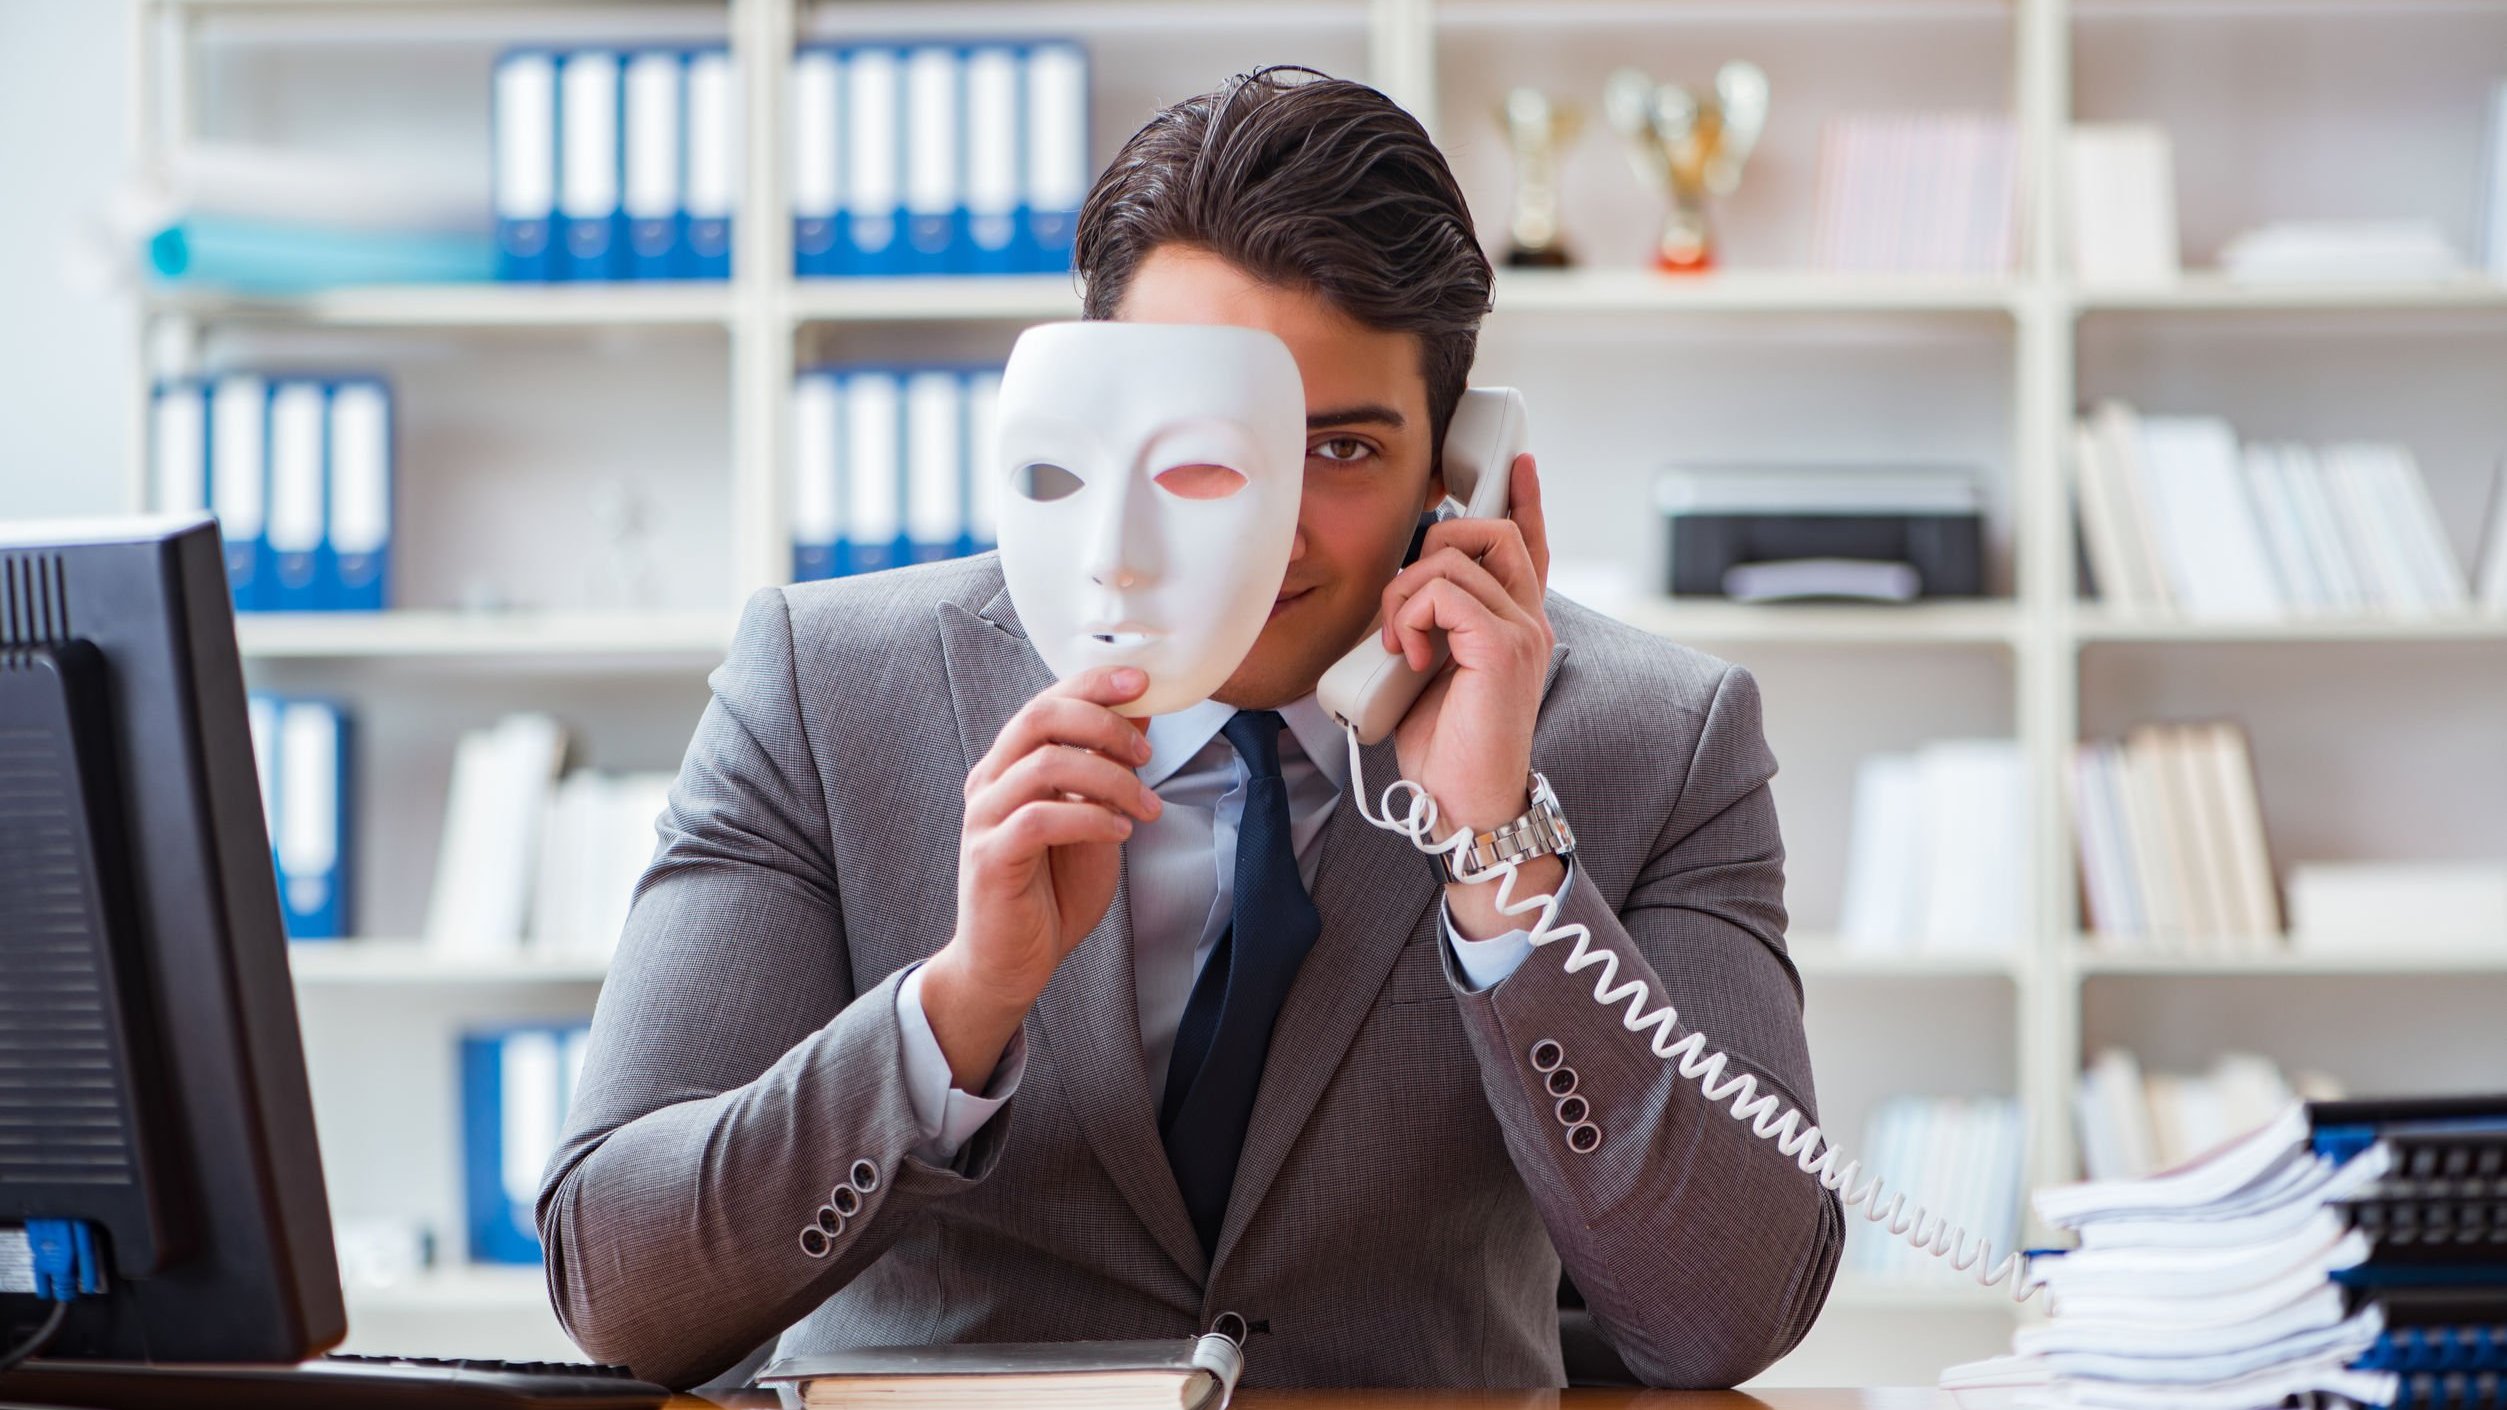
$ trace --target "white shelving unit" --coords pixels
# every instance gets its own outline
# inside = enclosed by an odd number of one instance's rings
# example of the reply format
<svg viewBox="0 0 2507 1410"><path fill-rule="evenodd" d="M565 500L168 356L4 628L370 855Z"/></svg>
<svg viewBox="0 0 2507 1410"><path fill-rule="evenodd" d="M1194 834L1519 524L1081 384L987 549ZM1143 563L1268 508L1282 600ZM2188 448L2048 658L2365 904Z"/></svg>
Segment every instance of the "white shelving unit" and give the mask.
<svg viewBox="0 0 2507 1410"><path fill-rule="evenodd" d="M2448 449L2507 445L2494 369L2507 363L2507 287L2491 280L2261 289L2197 270L2160 288L2082 288L2063 271L2047 156L2066 122L2145 116L2262 145L2179 141L2188 249L2198 267L2230 220L2441 209L2467 219L2442 170L2380 156L2373 75L2293 62L2230 92L2148 57L2189 34L2203 46L2425 54L2437 85L2462 85L2466 50L2507 53L2507 4L2302 0L1634 0L1160 4L1147 0L691 0L134 0L134 126L146 150L196 133L333 143L293 114L355 99L289 56L409 41L451 127L432 155L474 146L484 200L486 55L512 41L697 34L727 39L745 74L748 151L734 280L713 286L370 288L275 301L173 291L146 299L134 412L152 375L269 357L382 364L403 375L403 504L402 609L371 620L265 617L241 624L256 677L356 696L382 716L369 765L408 788L362 806L411 810L396 836L428 837L453 732L513 707L580 709L630 766L671 766L748 589L784 578L786 400L794 367L824 357L999 356L1016 327L1077 312L1065 277L817 282L792 278L781 136L787 59L799 36L1070 32L1101 48L1095 138L1102 156L1151 108L1256 62L1298 58L1378 83L1439 134L1489 236L1501 228L1508 165L1488 110L1512 82L1591 97L1619 62L1698 81L1726 56L1758 58L1774 77L1775 123L1723 220L1729 269L1683 280L1634 268L1657 207L1631 180L1607 130L1590 131L1561 170L1582 269L1503 272L1481 351L1482 376L1528 390L1559 556L1655 571L1647 476L1668 457L1957 459L1988 470L1994 598L1893 610L1749 607L1639 595L1610 609L1632 624L1749 664L1763 683L1823 1107L1851 1148L1873 1103L1894 1092L2012 1093L2029 1113L2032 1184L2071 1176L2070 1095L2087 1049L2114 1040L2199 1049L2173 1005L2090 1001L2100 985L2164 995L2199 984L2247 1034L2291 986L2359 991L2358 1020L2402 1044L2438 1042L2375 993L2437 984L2507 999L2507 961L2420 954L2182 958L2092 952L2083 941L2064 779L2075 740L2176 711L2252 714L2278 858L2372 854L2442 829L2507 852L2507 758L2495 746L2507 619L2226 624L2120 618L2081 600L2062 450L2076 404L2120 393L2178 411L2225 410L2255 435L2411 437L2432 416ZM1869 957L1829 940L1854 757L1947 734L2016 736L2032 780L2028 926L2007 955ZM424 1214L458 1240L444 1129L394 1151L360 1107L464 1022L589 1009L598 964L439 964L405 940L298 948L296 967L340 1207ZM1804 270L1818 119L1837 111L2007 105L2023 136L2026 239L2002 278L1852 277ZM588 459L640 466L658 517L685 531L658 600L624 607L549 573L504 611L463 611L473 559L423 536L464 532L484 501L583 473ZM1797 1383L1911 1379L2006 1341L2007 1299L1843 1279L1813 1339L1770 1376ZM536 1276L455 1267L409 1290L357 1294L356 1335L417 1352L476 1331L476 1311L559 1356ZM374 927L408 935L423 886L399 876ZM2361 749L2403 784L2310 770ZM2325 108L2304 161L2265 140ZM580 423L589 448L564 453L538 431L544 418ZM411 1121L445 1097L442 1074L410 1089ZM549 555L582 554L577 533L543 532ZM2444 368L2436 394L2411 387L2411 368ZM339 142L386 129L369 106ZM368 867L426 867L422 846ZM2372 169L2367 195L2324 184ZM2489 359L2486 402L2464 360ZM2436 150L2478 145L2449 127Z"/></svg>

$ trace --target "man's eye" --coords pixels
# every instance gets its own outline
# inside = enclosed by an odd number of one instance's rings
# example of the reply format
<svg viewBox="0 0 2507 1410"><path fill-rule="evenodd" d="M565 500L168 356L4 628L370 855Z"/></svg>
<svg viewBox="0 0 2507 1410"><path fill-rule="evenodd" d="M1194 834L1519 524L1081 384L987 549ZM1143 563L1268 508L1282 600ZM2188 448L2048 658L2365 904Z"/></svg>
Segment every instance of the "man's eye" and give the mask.
<svg viewBox="0 0 2507 1410"><path fill-rule="evenodd" d="M1373 449L1365 440L1355 437L1335 437L1320 442L1310 448L1309 454L1334 462L1351 463L1365 459L1374 453Z"/></svg>

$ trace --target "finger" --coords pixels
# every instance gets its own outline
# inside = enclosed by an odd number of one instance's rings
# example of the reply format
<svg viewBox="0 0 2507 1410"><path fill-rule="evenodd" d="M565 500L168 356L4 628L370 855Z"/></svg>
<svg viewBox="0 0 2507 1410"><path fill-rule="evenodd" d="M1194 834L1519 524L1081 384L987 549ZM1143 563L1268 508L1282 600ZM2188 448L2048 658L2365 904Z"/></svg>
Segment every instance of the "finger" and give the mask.
<svg viewBox="0 0 2507 1410"><path fill-rule="evenodd" d="M1127 818L1090 803L1040 800L1023 804L991 833L991 855L986 859L996 865L1033 859L1054 846L1104 842L1118 843L1129 837L1134 824Z"/></svg>
<svg viewBox="0 0 2507 1410"><path fill-rule="evenodd" d="M1529 452L1517 457L1510 468L1510 518L1520 530L1540 586L1545 590L1551 555L1547 537L1545 512L1536 460Z"/></svg>
<svg viewBox="0 0 2507 1410"><path fill-rule="evenodd" d="M1009 768L1000 778L969 801L967 817L970 826L995 825L1028 801L1078 799L1149 821L1163 810L1154 793L1128 768L1089 750L1050 744L1031 753Z"/></svg>
<svg viewBox="0 0 2507 1410"><path fill-rule="evenodd" d="M1530 625L1534 619L1531 612L1491 573L1460 548L1450 546L1426 555L1405 569L1386 587L1380 615L1385 624L1382 635L1386 649L1401 650L1391 627L1405 605L1432 584L1445 580L1455 583L1502 618Z"/></svg>
<svg viewBox="0 0 2507 1410"><path fill-rule="evenodd" d="M1508 593L1529 610L1538 607L1543 585L1528 547L1519 528L1509 521L1485 519L1453 519L1431 526L1423 542L1421 556L1448 545L1460 548L1497 578Z"/></svg>
<svg viewBox="0 0 2507 1410"><path fill-rule="evenodd" d="M1101 666L1083 671L1057 682L1039 693L1039 697L1070 697L1109 706L1126 703L1139 697L1147 687L1147 675L1135 666Z"/></svg>
<svg viewBox="0 0 2507 1410"><path fill-rule="evenodd" d="M1397 647L1413 670L1425 672L1434 664L1433 631L1493 631L1499 622L1489 606L1449 579L1440 578L1427 584L1409 598L1391 624L1397 638Z"/></svg>
<svg viewBox="0 0 2507 1410"><path fill-rule="evenodd" d="M968 776L967 795L986 787L1029 754L1054 743L1095 751L1132 768L1147 762L1150 752L1146 738L1134 722L1093 701L1049 692L1041 693L1018 711Z"/></svg>

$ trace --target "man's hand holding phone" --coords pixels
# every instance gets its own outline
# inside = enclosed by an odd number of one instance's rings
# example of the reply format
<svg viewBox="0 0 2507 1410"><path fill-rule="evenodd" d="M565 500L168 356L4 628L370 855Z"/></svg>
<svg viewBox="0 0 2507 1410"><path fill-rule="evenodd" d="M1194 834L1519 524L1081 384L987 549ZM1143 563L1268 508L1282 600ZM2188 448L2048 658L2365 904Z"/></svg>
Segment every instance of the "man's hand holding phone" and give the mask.
<svg viewBox="0 0 2507 1410"><path fill-rule="evenodd" d="M1417 561L1402 569L1385 589L1380 620L1381 641L1423 670L1431 659L1430 630L1445 632L1452 664L1430 683L1393 735L1403 775L1422 786L1438 804L1440 836L1462 825L1481 832L1511 820L1528 809L1531 746L1555 635L1543 606L1549 555L1535 459L1525 453L1509 466L1509 518L1451 518L1429 528ZM1497 912L1494 884L1451 884L1446 891L1456 927L1468 939L1486 939L1515 928L1517 922ZM1515 888L1516 898L1545 894L1564 879L1564 862L1547 856L1525 865Z"/></svg>
<svg viewBox="0 0 2507 1410"><path fill-rule="evenodd" d="M958 930L924 967L920 992L926 1015L960 1090L982 1091L1022 1020L1066 956L1096 927L1111 903L1121 866L1121 848L1135 821L1155 819L1163 805L1134 772L1150 755L1140 724L1109 708L1137 698L1148 684L1141 670L1127 667L1091 669L1047 688L1015 713L966 780L958 879Z"/></svg>

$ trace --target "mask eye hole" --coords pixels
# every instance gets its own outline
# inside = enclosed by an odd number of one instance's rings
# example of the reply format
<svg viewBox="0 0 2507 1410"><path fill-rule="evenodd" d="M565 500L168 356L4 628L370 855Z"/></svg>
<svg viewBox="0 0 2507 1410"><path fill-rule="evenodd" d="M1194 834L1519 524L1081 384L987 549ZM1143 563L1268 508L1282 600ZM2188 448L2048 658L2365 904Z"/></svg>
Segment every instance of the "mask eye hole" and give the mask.
<svg viewBox="0 0 2507 1410"><path fill-rule="evenodd" d="M1029 500L1047 502L1067 497L1082 487L1082 481L1068 469L1048 462L1035 462L1020 466L1012 474L1014 492Z"/></svg>
<svg viewBox="0 0 2507 1410"><path fill-rule="evenodd" d="M1193 464L1171 467L1154 477L1155 483L1180 498L1198 500L1215 500L1233 495L1248 482L1243 474L1227 467L1213 464Z"/></svg>

